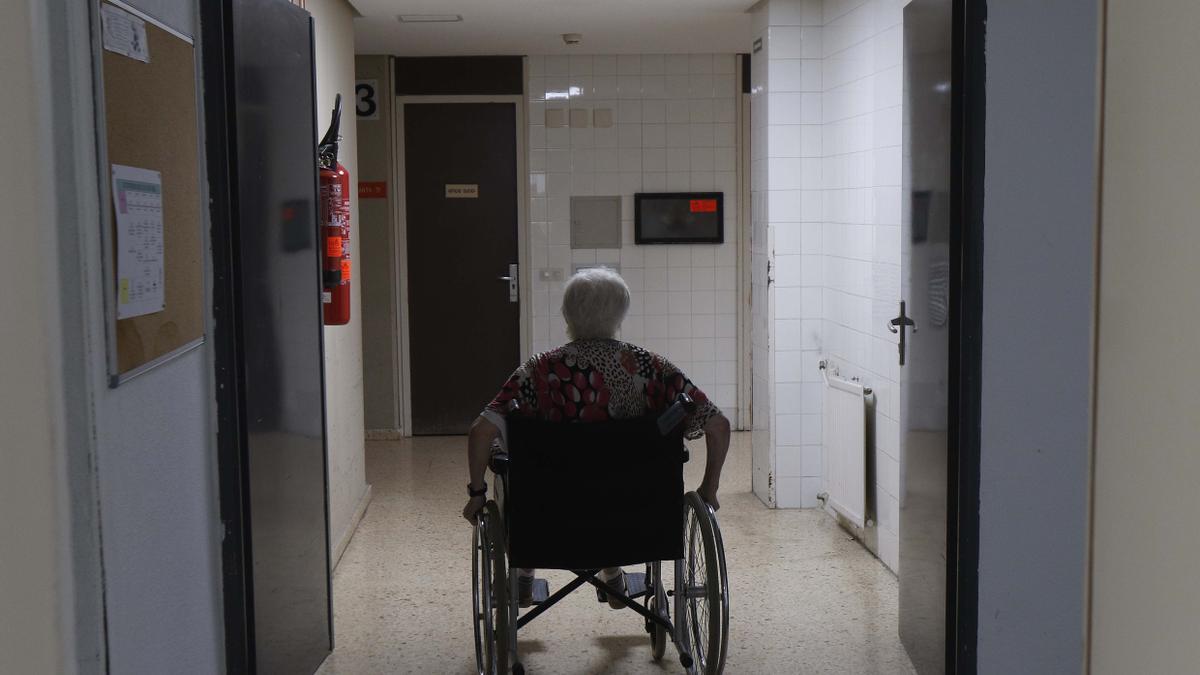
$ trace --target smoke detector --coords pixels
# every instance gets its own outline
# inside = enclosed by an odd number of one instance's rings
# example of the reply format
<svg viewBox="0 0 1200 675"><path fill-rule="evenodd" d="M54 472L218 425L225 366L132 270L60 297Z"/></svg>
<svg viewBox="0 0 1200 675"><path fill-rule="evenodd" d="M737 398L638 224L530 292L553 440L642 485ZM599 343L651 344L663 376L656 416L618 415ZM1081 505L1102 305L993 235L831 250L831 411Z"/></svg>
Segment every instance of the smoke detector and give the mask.
<svg viewBox="0 0 1200 675"><path fill-rule="evenodd" d="M577 45L581 43L583 37L581 33L565 33L561 35L565 44L570 45Z"/></svg>

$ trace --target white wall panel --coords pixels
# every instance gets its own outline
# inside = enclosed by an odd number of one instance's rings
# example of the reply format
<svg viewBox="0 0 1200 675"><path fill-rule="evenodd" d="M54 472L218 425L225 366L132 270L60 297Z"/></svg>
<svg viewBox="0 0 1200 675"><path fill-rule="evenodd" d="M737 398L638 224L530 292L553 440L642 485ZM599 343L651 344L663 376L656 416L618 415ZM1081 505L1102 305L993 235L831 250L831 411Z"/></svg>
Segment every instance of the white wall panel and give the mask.
<svg viewBox="0 0 1200 675"><path fill-rule="evenodd" d="M1200 87L1193 71L1200 55L1193 28L1200 22L1200 6L1190 2L1146 3L1112 0L1106 4L1103 153L1096 391L1090 656L1092 673L1099 675L1134 672L1178 673L1194 671L1200 661L1197 618L1200 613L1200 586L1196 581L1200 544L1194 534L1200 515L1200 452L1200 420L1194 408L1200 397L1200 360L1193 337L1200 333L1200 293L1195 278L1200 231L1195 225L1200 202L1193 170L1200 153L1195 112L1200 105Z"/></svg>
<svg viewBox="0 0 1200 675"><path fill-rule="evenodd" d="M533 231L549 231L549 240L531 236L532 260L545 262L532 269L534 316L547 318L535 324L532 351L544 351L567 341L561 311L562 286L575 264L618 263L634 297L620 337L661 353L685 371L733 420L736 415L736 363L740 355L732 340L717 340L717 325L734 337L728 326L736 324L736 306L729 295L736 285L736 233L738 206L735 136L732 113L739 94L735 90L733 54L653 55L627 54L616 56L571 55L565 69L556 56L530 56L530 103L544 112L530 117L530 137L545 138L545 144L530 148L531 219ZM638 191L724 191L725 243L718 245L634 245L632 195ZM621 195L623 242L621 249L569 249L569 206L571 195ZM545 128L545 109L585 109L589 127L570 129ZM612 110L613 128L597 128L592 125L596 109ZM542 270L560 272L563 280L541 279ZM549 78L550 71L566 73L563 77Z"/></svg>
<svg viewBox="0 0 1200 675"><path fill-rule="evenodd" d="M978 657L980 673L1044 672L1079 673L1083 662L1089 428L1096 229L1099 4L1090 0L1072 0L1053 3L989 3L987 22L987 73L985 149L980 532Z"/></svg>

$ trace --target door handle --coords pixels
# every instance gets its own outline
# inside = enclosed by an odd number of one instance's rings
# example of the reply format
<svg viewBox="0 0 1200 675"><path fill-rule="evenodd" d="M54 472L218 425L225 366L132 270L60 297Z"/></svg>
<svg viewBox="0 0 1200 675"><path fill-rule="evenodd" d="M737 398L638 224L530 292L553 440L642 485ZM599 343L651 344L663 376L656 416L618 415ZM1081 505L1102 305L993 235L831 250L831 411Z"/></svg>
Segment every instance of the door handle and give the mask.
<svg viewBox="0 0 1200 675"><path fill-rule="evenodd" d="M518 264L513 263L508 265L508 274L506 275L497 277L497 280L505 281L508 285L509 297L509 303L515 303L519 302Z"/></svg>
<svg viewBox="0 0 1200 675"><path fill-rule="evenodd" d="M910 328L914 334L918 331L915 322L906 313L906 302L901 300L899 316L891 319L888 324L888 330L894 334L899 334L899 342L898 346L899 354L899 365L904 367L906 358L906 328Z"/></svg>

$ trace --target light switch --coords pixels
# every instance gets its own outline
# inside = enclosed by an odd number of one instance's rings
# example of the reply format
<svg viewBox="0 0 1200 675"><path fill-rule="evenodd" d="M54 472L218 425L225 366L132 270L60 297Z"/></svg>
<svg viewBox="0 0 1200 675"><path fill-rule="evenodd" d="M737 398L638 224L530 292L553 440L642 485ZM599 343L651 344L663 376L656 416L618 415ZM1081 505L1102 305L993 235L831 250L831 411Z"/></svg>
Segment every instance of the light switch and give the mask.
<svg viewBox="0 0 1200 675"><path fill-rule="evenodd" d="M571 233L571 249L620 249L622 245L621 212L622 199L618 194L611 196L571 196L570 201Z"/></svg>
<svg viewBox="0 0 1200 675"><path fill-rule="evenodd" d="M545 111L545 126L548 128L558 128L565 127L567 122L566 111L560 108L547 108Z"/></svg>

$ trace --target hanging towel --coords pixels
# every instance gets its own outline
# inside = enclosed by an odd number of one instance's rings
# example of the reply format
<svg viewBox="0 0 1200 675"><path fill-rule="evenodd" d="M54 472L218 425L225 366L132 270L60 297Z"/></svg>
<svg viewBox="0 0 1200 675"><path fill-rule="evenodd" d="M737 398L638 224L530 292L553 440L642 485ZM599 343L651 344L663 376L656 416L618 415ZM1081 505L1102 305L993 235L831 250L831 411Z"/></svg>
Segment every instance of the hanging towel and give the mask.
<svg viewBox="0 0 1200 675"><path fill-rule="evenodd" d="M928 315L933 326L942 327L946 325L948 319L949 303L949 261L936 261L930 264L928 286Z"/></svg>

